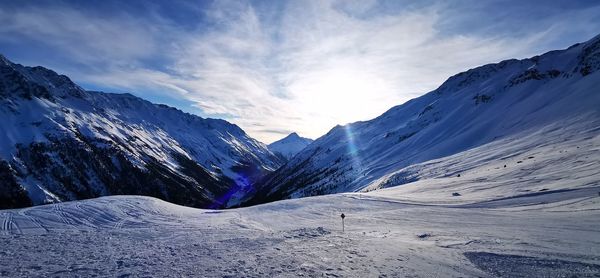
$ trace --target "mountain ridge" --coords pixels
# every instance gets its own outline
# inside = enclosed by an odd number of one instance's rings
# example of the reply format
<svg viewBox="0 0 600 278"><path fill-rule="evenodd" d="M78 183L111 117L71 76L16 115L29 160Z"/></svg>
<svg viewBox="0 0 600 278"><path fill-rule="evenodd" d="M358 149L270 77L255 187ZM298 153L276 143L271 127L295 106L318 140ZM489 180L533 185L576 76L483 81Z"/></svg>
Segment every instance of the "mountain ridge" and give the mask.
<svg viewBox="0 0 600 278"><path fill-rule="evenodd" d="M0 173L10 178L0 186L0 195L15 196L23 206L117 194L135 194L152 196L176 203L199 207L224 207L244 193L245 188L268 172L275 170L282 162L267 149L266 145L250 137L238 126L221 119L205 119L162 104L155 104L130 94L116 94L84 90L65 76L43 67L27 67L2 59L0 66L0 114L6 120L0 127L1 134Z"/></svg>

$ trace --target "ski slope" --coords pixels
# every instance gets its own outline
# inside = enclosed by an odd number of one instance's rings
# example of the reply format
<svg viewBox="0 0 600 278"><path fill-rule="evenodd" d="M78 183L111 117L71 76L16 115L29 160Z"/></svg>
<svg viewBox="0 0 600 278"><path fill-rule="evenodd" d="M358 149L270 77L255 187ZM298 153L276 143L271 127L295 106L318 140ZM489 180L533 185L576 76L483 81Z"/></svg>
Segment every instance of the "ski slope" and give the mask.
<svg viewBox="0 0 600 278"><path fill-rule="evenodd" d="M463 204L410 203L398 198L400 187L366 193L348 193L281 201L252 207L217 211L188 208L149 197L133 196L114 196L13 210L0 210L0 275L10 277L55 276L123 276L267 277L498 277L565 277L570 274L579 277L597 277L600 273L600 186L575 189L566 195L542 191L533 204L528 196L516 197L508 204L485 201ZM346 213L345 230L342 234L339 214Z"/></svg>
<svg viewBox="0 0 600 278"><path fill-rule="evenodd" d="M507 206L515 196L528 195L534 197L547 192L569 192L587 188L600 187L600 122L586 123L582 122L557 123L534 133L522 133L453 155L409 166L385 176L375 181L363 191L368 192L376 189L394 187L393 189L376 190L373 194L384 197L391 197L417 203L440 204L462 204L488 201L501 202ZM517 205L524 204L520 200Z"/></svg>

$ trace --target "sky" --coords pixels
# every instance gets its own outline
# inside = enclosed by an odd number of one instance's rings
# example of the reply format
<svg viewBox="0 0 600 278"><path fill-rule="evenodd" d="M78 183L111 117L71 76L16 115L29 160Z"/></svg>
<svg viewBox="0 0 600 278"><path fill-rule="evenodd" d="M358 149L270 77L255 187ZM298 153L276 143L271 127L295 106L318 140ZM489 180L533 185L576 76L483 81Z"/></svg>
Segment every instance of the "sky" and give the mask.
<svg viewBox="0 0 600 278"><path fill-rule="evenodd" d="M156 103L164 103L203 117L221 118L239 125L251 136L267 144L292 132L314 139L324 134L336 125L371 119L391 108L435 89L449 77L470 68L511 58L525 58L588 40L600 33L600 1L495 1L362 0L358 1L313 0L297 1L176 1L75 1L0 1L0 53L12 61L30 66L41 65L66 75L86 89L122 93L128 92Z"/></svg>

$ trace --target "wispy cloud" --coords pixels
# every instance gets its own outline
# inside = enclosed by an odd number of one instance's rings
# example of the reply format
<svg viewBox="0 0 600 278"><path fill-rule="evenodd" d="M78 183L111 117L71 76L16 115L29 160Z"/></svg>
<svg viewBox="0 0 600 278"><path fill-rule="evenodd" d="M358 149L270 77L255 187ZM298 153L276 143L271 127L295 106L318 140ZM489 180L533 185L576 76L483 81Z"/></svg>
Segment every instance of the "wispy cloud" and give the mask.
<svg viewBox="0 0 600 278"><path fill-rule="evenodd" d="M597 5L575 5L566 9L545 9L543 18L526 20L507 17L471 26L473 18L483 18L496 5L502 4L519 15L518 4L489 2L489 6L463 2L457 7L441 4L421 2L403 7L398 4L390 6L378 1L322 1L258 2L217 1L201 7L183 1L186 17L174 18L160 7L145 7L142 12L126 8L114 13L104 13L71 5L35 6L0 8L0 50L17 53L30 63L35 63L36 57L30 57L9 47L32 42L39 49L48 49L46 55L61 58L43 62L85 83L108 89L129 90L143 97L163 96L189 101L202 116L220 116L239 125L253 136L266 142L280 138L285 133L296 131L305 136L318 137L335 125L375 117L391 107L434 89L450 75L478 65L513 57L525 57L550 48L567 46L570 42L554 39L563 35L581 40L594 35L598 26L600 10ZM511 22L524 25L518 33Z"/></svg>
<svg viewBox="0 0 600 278"><path fill-rule="evenodd" d="M107 18L84 14L76 10L59 7L41 8L31 7L25 9L13 11L0 10L0 21L2 34L13 40L25 38L37 41L69 54L74 59L83 63L97 63L102 66L107 59L113 63L121 63L125 66L157 52L155 39L152 35L152 28L146 27L135 19L125 16L118 16Z"/></svg>

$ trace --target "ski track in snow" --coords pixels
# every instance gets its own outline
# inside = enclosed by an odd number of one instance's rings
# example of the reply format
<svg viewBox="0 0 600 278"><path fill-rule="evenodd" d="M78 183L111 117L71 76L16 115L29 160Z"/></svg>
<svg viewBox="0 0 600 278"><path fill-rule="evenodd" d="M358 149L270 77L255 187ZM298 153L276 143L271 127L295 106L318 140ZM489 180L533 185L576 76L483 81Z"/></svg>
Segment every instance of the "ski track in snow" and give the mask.
<svg viewBox="0 0 600 278"><path fill-rule="evenodd" d="M40 219L32 215L28 214L28 211L31 209L24 209L19 212L20 215L25 217L28 221L30 221L33 226L32 229L36 229L41 230L45 233L49 232L49 231L43 224Z"/></svg>
<svg viewBox="0 0 600 278"><path fill-rule="evenodd" d="M8 212L4 213L4 218L2 226L2 231L5 233L9 233L9 232L11 229L11 222L12 214L11 212Z"/></svg>

